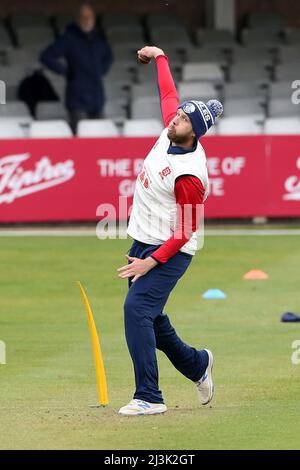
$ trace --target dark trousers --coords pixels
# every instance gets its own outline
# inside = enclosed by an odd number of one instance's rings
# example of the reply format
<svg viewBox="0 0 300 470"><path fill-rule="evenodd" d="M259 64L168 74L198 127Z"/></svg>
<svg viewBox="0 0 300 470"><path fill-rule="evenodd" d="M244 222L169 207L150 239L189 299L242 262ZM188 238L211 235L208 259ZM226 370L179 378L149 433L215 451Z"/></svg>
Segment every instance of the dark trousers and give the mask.
<svg viewBox="0 0 300 470"><path fill-rule="evenodd" d="M207 366L207 355L205 351L199 351L183 342L178 336L168 317L163 311L165 305L171 292L188 267L192 259L191 255L179 252L164 264L160 264L133 283L129 282L129 290L124 304L126 340L133 363L135 376L136 390L133 398L144 400L153 403L163 403L162 394L158 387L158 369L156 355L156 348L164 352L177 370L190 380L197 381L203 374ZM143 259L149 256L156 250L157 246L134 241L129 254L134 257Z"/></svg>
<svg viewBox="0 0 300 470"><path fill-rule="evenodd" d="M103 117L102 113L100 112L94 112L92 113L79 110L69 110L69 119L71 128L74 135L76 135L77 131L77 125L80 120L85 119L99 119Z"/></svg>

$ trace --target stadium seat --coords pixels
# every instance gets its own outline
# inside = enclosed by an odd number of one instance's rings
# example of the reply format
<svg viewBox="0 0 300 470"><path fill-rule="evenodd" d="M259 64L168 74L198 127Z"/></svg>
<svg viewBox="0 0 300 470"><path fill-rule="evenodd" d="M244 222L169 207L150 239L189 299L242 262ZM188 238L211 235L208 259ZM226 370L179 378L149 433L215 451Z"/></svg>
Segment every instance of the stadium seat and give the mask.
<svg viewBox="0 0 300 470"><path fill-rule="evenodd" d="M242 30L242 43L249 46L251 45L255 45L259 47L260 45L265 46L274 47L280 45L282 41L277 31L268 30L264 30L260 28L254 29L249 29L247 28Z"/></svg>
<svg viewBox="0 0 300 470"><path fill-rule="evenodd" d="M3 23L2 23L0 19L0 42L1 48L4 47L11 47L12 45L11 39L6 28L5 28Z"/></svg>
<svg viewBox="0 0 300 470"><path fill-rule="evenodd" d="M267 89L268 88L260 86L254 82L246 82L240 81L242 82L225 83L223 87L223 99L226 100L233 98L242 98L246 97L248 98L252 97L256 99L258 98L266 99Z"/></svg>
<svg viewBox="0 0 300 470"><path fill-rule="evenodd" d="M269 100L268 115L270 117L288 117L299 116L300 118L300 105L294 104L291 100L291 96L287 98L273 98Z"/></svg>
<svg viewBox="0 0 300 470"><path fill-rule="evenodd" d="M260 102L259 103L259 98L255 99L253 97L247 98L234 98L226 100L223 104L224 108L224 114L226 117L235 116L240 116L255 115L258 119L261 118L262 120L265 114L265 111Z"/></svg>
<svg viewBox="0 0 300 470"><path fill-rule="evenodd" d="M235 46L235 39L233 35L230 31L226 30L202 29L198 29L196 32L196 40L197 44L201 46L214 45L219 45L222 49L230 48Z"/></svg>
<svg viewBox="0 0 300 470"><path fill-rule="evenodd" d="M293 28L288 30L286 37L287 41L288 44L293 45L298 45L299 47L300 41L300 28Z"/></svg>
<svg viewBox="0 0 300 470"><path fill-rule="evenodd" d="M73 136L71 129L67 122L60 120L54 120L52 121L41 121L43 122L36 121L31 124L29 132L29 137L34 138L69 138Z"/></svg>
<svg viewBox="0 0 300 470"><path fill-rule="evenodd" d="M286 20L281 14L274 12L268 11L270 12L253 12L248 15L248 24L249 28L258 29L269 30L278 32L283 31L286 26Z"/></svg>
<svg viewBox="0 0 300 470"><path fill-rule="evenodd" d="M25 138L26 136L25 132L20 125L19 125L15 122L10 122L6 120L4 122L4 119L0 119L0 139L4 139L9 138L7 139L13 138L11 139L18 138Z"/></svg>
<svg viewBox="0 0 300 470"><path fill-rule="evenodd" d="M16 125L20 127L25 133L27 137L28 132L27 131L34 119L30 116L6 116L0 115L0 126L3 124L7 123ZM1 104L0 107L1 109Z"/></svg>
<svg viewBox="0 0 300 470"><path fill-rule="evenodd" d="M187 46L191 45L191 40L188 34L185 29L181 29L183 30L157 30L151 31L151 39L153 44L159 44L159 45L163 43L172 45L183 46L183 44L186 44Z"/></svg>
<svg viewBox="0 0 300 470"><path fill-rule="evenodd" d="M167 55L169 55L169 50L177 51L177 55L178 53L180 58L182 61L183 55L187 49L193 47L193 46L191 42L179 42L181 41L170 42L170 40L165 40L160 43L159 46L165 53ZM171 66L174 59L174 57L171 52Z"/></svg>
<svg viewBox="0 0 300 470"><path fill-rule="evenodd" d="M219 93L213 85L209 82L181 82L178 86L178 91L179 97L181 102L192 99L197 100L205 101L214 98L219 99Z"/></svg>
<svg viewBox="0 0 300 470"><path fill-rule="evenodd" d="M8 102L4 105L0 105L0 117L4 118L5 117L12 117L17 118L30 117L30 113L28 108L23 101L15 101L13 102Z"/></svg>
<svg viewBox="0 0 300 470"><path fill-rule="evenodd" d="M106 74L104 80L112 82L116 80L120 80L120 78L124 81L131 83L133 79L133 70L130 70L128 66L128 68L124 68L124 65L116 64L114 64L107 75Z"/></svg>
<svg viewBox="0 0 300 470"><path fill-rule="evenodd" d="M104 114L105 118L111 119L115 121L121 122L123 121L127 118L127 114L126 107L124 104L123 100L109 100L105 102L104 110Z"/></svg>
<svg viewBox="0 0 300 470"><path fill-rule="evenodd" d="M232 61L234 64L242 62L242 63L249 62L254 62L266 65L271 65L275 59L268 48L264 48L257 46L240 46L242 47L237 47L233 49L232 54Z"/></svg>
<svg viewBox="0 0 300 470"><path fill-rule="evenodd" d="M13 102L18 101L18 86L6 86L6 101L9 102Z"/></svg>
<svg viewBox="0 0 300 470"><path fill-rule="evenodd" d="M277 53L277 59L280 64L287 64L290 62L295 63L300 60L299 55L299 45L286 45L278 48Z"/></svg>
<svg viewBox="0 0 300 470"><path fill-rule="evenodd" d="M66 80L62 77L58 75L55 79L51 81L51 84L54 90L62 103L65 99L65 92L66 84Z"/></svg>
<svg viewBox="0 0 300 470"><path fill-rule="evenodd" d="M134 119L157 119L157 120L161 119L161 114L160 101L158 96L148 96L144 97L140 97L133 100L131 104L131 118Z"/></svg>
<svg viewBox="0 0 300 470"><path fill-rule="evenodd" d="M8 54L9 46L2 46L2 48L0 44L0 67L8 65Z"/></svg>
<svg viewBox="0 0 300 470"><path fill-rule="evenodd" d="M97 119L93 120L83 120L79 121L77 128L77 137L115 137L119 136L119 132L117 127L115 123L111 120L101 119Z"/></svg>
<svg viewBox="0 0 300 470"><path fill-rule="evenodd" d="M62 120L67 119L68 115L66 109L61 102L57 101L43 101L38 103L36 110L36 116L37 120L41 121L42 120Z"/></svg>
<svg viewBox="0 0 300 470"><path fill-rule="evenodd" d="M209 62L204 63L188 63L183 66L182 76L182 80L186 82L199 81L203 81L210 82L214 84L221 84L224 80L224 73L221 68L217 63Z"/></svg>
<svg viewBox="0 0 300 470"><path fill-rule="evenodd" d="M122 79L118 80L111 81L105 79L103 82L104 86L105 94L107 100L114 100L123 101L125 104L128 101L130 92L130 82L128 81L122 81Z"/></svg>
<svg viewBox="0 0 300 470"><path fill-rule="evenodd" d="M17 64L24 67L24 69L30 67L36 66L41 67L39 63L39 49L35 44L34 47L26 47L25 49L21 48L14 48L10 47L7 51L8 66L14 66Z"/></svg>
<svg viewBox="0 0 300 470"><path fill-rule="evenodd" d="M43 72L46 77L50 82L54 90L57 94L61 102L62 101L63 102L65 98L65 94L66 80L63 76L56 74L45 67L42 67Z"/></svg>
<svg viewBox="0 0 300 470"><path fill-rule="evenodd" d="M3 80L7 85L8 86L18 86L27 73L30 69L30 66L29 66L25 64L13 64L15 65L7 66L1 66L0 69L0 74L1 80Z"/></svg>
<svg viewBox="0 0 300 470"><path fill-rule="evenodd" d="M257 117L249 115L250 116L228 117L223 117L218 123L218 135L258 135L262 133L262 121L257 120Z"/></svg>
<svg viewBox="0 0 300 470"><path fill-rule="evenodd" d="M213 60L213 62L219 65L227 65L227 58L223 51L219 48L217 48L213 45L210 47L207 46L203 47L189 47L186 51L186 62L191 63L209 62Z"/></svg>
<svg viewBox="0 0 300 470"><path fill-rule="evenodd" d="M48 27L36 27L34 28L18 28L17 33L17 39L19 47L26 48L24 47L29 47L33 45L38 45L41 50L46 46L50 44L54 40L54 36L52 30Z"/></svg>
<svg viewBox="0 0 300 470"><path fill-rule="evenodd" d="M126 43L124 43L119 44L112 44L112 50L114 58L114 61L118 63L126 62L128 63L132 62L137 63L137 53L136 48L134 48L129 45L129 47Z"/></svg>
<svg viewBox="0 0 300 470"><path fill-rule="evenodd" d="M280 117L281 118L270 118L266 119L264 127L264 133L271 135L287 135L300 134L300 119L295 117L288 117L284 118Z"/></svg>
<svg viewBox="0 0 300 470"><path fill-rule="evenodd" d="M132 100L143 97L149 96L153 97L157 97L158 96L158 92L157 83L153 83L148 83L134 84L131 86L130 95Z"/></svg>
<svg viewBox="0 0 300 470"><path fill-rule="evenodd" d="M139 119L137 120L129 120L125 121L123 131L123 135L129 137L136 137L155 136L159 136L163 129L163 127L160 121L153 119Z"/></svg>
<svg viewBox="0 0 300 470"><path fill-rule="evenodd" d="M291 97L293 90L291 86L291 81L283 81L281 82L274 82L270 83L269 88L269 95L270 99L276 98L280 98L291 99Z"/></svg>
<svg viewBox="0 0 300 470"><path fill-rule="evenodd" d="M250 81L254 81L258 83L267 83L270 79L270 71L267 70L264 64L259 63L255 62L249 62L239 63L231 66L229 70L229 76L231 82L239 82L244 81L248 82Z"/></svg>
<svg viewBox="0 0 300 470"><path fill-rule="evenodd" d="M151 82L151 84L156 84L157 82L157 76L156 67L152 60L147 66L142 65L137 68L137 78L139 83L144 84L148 82Z"/></svg>
<svg viewBox="0 0 300 470"><path fill-rule="evenodd" d="M132 45L133 48L135 46L133 45L142 44L142 46L145 42L145 39L142 31L129 30L110 30L112 31L107 31L107 36L108 40L112 47L115 45L119 44L123 44Z"/></svg>
<svg viewBox="0 0 300 470"><path fill-rule="evenodd" d="M300 64L299 62L293 63L289 62L285 64L280 64L276 66L275 71L275 79L278 81L289 81L291 82L298 78L299 78L300 68Z"/></svg>

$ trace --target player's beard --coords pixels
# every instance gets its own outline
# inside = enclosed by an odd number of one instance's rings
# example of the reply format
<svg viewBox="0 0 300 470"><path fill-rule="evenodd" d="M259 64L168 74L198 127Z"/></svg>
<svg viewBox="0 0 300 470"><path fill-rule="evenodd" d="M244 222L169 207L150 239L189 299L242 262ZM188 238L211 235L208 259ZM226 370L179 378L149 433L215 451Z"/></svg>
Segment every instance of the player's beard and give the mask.
<svg viewBox="0 0 300 470"><path fill-rule="evenodd" d="M172 144L179 145L183 145L190 141L190 137L185 135L176 135L176 131L172 132L169 131L168 133L168 137L170 140Z"/></svg>

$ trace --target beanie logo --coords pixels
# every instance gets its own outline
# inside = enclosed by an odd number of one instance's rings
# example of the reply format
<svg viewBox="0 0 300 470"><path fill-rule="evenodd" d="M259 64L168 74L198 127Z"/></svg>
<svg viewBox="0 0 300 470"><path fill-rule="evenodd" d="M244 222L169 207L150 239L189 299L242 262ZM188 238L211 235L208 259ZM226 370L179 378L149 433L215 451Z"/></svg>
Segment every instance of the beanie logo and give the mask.
<svg viewBox="0 0 300 470"><path fill-rule="evenodd" d="M189 114L193 113L196 109L195 105L192 103L188 103L190 104L186 104L183 108L183 111L188 114Z"/></svg>
<svg viewBox="0 0 300 470"><path fill-rule="evenodd" d="M201 103L200 104L201 109L203 113L203 115L204 117L207 122L211 120L211 116L208 110L207 111L207 107Z"/></svg>

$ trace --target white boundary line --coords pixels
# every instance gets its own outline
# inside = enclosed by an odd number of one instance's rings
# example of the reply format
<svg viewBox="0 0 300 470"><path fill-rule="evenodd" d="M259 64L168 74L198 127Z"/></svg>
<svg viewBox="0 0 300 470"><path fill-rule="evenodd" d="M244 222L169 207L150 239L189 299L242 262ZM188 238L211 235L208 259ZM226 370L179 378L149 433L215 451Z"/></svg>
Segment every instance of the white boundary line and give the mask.
<svg viewBox="0 0 300 470"><path fill-rule="evenodd" d="M89 229L50 229L52 228L38 229L0 229L0 237L96 237L96 227ZM300 236L300 229L252 229L254 230L248 229L208 229L204 231L204 236ZM125 232L124 230L120 231L120 235L124 238Z"/></svg>

